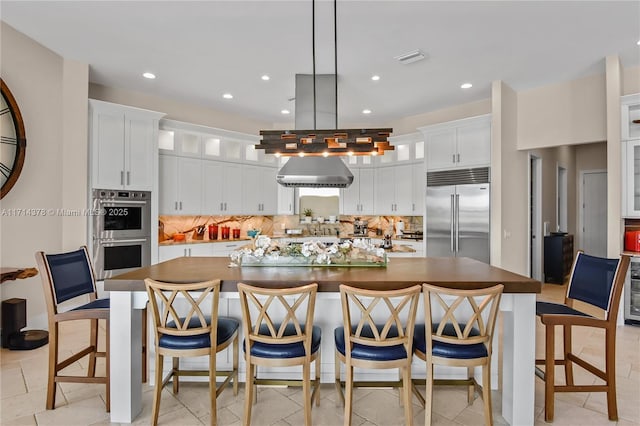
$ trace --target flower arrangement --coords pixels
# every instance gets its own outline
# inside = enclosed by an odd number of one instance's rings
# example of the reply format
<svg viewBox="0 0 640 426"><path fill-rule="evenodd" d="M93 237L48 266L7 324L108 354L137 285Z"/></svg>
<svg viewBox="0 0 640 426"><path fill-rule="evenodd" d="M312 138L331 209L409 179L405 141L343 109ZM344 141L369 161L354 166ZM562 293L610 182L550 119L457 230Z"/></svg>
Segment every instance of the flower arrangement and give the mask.
<svg viewBox="0 0 640 426"><path fill-rule="evenodd" d="M341 243L325 243L318 241L308 241L301 244L290 244L283 247L267 236L260 235L250 244L231 253L230 257L233 264L237 266L243 265L250 266L317 266L321 265L328 266L386 266L387 258L384 250L364 239L347 240Z"/></svg>

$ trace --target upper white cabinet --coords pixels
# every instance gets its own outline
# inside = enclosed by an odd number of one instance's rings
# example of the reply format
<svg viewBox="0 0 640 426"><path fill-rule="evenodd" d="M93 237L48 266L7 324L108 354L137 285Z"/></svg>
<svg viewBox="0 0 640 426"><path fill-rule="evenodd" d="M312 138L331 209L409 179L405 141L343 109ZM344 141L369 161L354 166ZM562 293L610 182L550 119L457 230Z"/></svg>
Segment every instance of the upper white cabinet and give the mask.
<svg viewBox="0 0 640 426"><path fill-rule="evenodd" d="M635 218L640 218L640 98L640 94L635 94L621 97L621 127L622 145L621 149L622 159L622 213L624 217Z"/></svg>
<svg viewBox="0 0 640 426"><path fill-rule="evenodd" d="M491 130L491 122L489 114L484 116L474 117L420 128L419 130L423 133L426 146L426 166L428 170L486 166L490 164Z"/></svg>
<svg viewBox="0 0 640 426"><path fill-rule="evenodd" d="M159 164L159 213L167 215L175 214L184 215L197 215L201 214L202 208L202 165L200 160L186 157L160 155Z"/></svg>
<svg viewBox="0 0 640 426"><path fill-rule="evenodd" d="M375 210L376 214L392 215L413 215L413 198L412 165L402 165L378 168L376 171L375 200Z"/></svg>
<svg viewBox="0 0 640 426"><path fill-rule="evenodd" d="M424 163L417 163L412 165L412 198L411 215L415 215L420 216L424 214L424 208L426 189L426 176Z"/></svg>
<svg viewBox="0 0 640 426"><path fill-rule="evenodd" d="M277 198L278 194L275 177L277 172L274 168L245 165L243 174L242 197L243 214L255 214L259 215L274 214L277 212Z"/></svg>
<svg viewBox="0 0 640 426"><path fill-rule="evenodd" d="M155 146L158 135L159 119L165 114L101 101L89 99L91 170L93 188L143 190L152 190L153 186L156 154Z"/></svg>
<svg viewBox="0 0 640 426"><path fill-rule="evenodd" d="M354 176L354 181L349 187L341 190L340 200L342 209L341 214L352 215L370 215L374 214L374 197L375 175L375 170L368 168L352 168L351 171Z"/></svg>
<svg viewBox="0 0 640 426"><path fill-rule="evenodd" d="M161 154L184 156L213 160L221 160L233 162L276 162L271 158L263 158L264 154L252 147L260 141L259 135L251 135L172 120L160 120L160 129L158 141L158 147Z"/></svg>
<svg viewBox="0 0 640 426"><path fill-rule="evenodd" d="M640 94L634 94L621 97L621 136L622 140L636 139L640 139Z"/></svg>
<svg viewBox="0 0 640 426"><path fill-rule="evenodd" d="M243 166L239 164L216 161L202 161L203 165L203 205L202 214L215 215L242 214L242 192Z"/></svg>

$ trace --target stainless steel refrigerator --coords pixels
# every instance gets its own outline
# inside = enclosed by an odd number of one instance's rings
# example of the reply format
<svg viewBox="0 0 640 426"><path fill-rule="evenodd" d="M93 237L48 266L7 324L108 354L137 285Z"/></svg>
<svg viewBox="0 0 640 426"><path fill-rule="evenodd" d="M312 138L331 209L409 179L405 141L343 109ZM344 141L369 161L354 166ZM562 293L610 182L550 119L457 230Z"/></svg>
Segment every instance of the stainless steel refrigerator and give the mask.
<svg viewBox="0 0 640 426"><path fill-rule="evenodd" d="M440 171L427 173L426 209L426 255L430 257L469 257L486 263L490 261L489 243L490 199L489 168L482 168Z"/></svg>

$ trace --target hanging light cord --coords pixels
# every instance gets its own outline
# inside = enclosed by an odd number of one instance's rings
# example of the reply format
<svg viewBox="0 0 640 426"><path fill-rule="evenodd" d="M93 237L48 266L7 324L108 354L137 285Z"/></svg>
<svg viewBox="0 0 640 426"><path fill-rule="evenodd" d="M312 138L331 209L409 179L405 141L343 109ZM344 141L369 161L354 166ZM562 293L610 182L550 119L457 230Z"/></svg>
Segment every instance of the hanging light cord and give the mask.
<svg viewBox="0 0 640 426"><path fill-rule="evenodd" d="M316 118L316 66L315 43L315 0L312 0L312 45L313 67L313 129L315 130L317 129Z"/></svg>
<svg viewBox="0 0 640 426"><path fill-rule="evenodd" d="M316 58L315 49L316 45L315 40L315 0L312 0L312 52L313 74L313 121L314 125L313 129L317 130L317 108L316 97L317 93L316 84ZM338 84L337 61L337 0L334 0L334 76L335 104L335 128L338 129Z"/></svg>
<svg viewBox="0 0 640 426"><path fill-rule="evenodd" d="M338 129L338 84L337 61L337 0L334 0L334 73L335 95L335 128Z"/></svg>

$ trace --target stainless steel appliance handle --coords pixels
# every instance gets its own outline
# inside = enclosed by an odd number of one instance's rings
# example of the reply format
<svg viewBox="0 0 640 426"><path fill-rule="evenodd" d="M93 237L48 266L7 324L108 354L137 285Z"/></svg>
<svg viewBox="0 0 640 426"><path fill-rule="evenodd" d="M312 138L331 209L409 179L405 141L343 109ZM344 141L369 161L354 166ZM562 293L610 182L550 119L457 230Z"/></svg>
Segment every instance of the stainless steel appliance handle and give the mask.
<svg viewBox="0 0 640 426"><path fill-rule="evenodd" d="M456 194L455 198L456 198L455 208L456 216L455 238L456 252L460 251L459 250L459 227L460 229L459 222L459 199L460 195Z"/></svg>
<svg viewBox="0 0 640 426"><path fill-rule="evenodd" d="M97 201L101 204L105 204L132 205L144 205L149 203L147 201L129 200L118 200L102 199Z"/></svg>
<svg viewBox="0 0 640 426"><path fill-rule="evenodd" d="M450 236L450 246L451 252L455 252L454 241L455 213L455 207L454 194L450 194L451 211L451 215Z"/></svg>
<svg viewBox="0 0 640 426"><path fill-rule="evenodd" d="M139 239L101 239L97 240L99 244L104 245L110 244L129 243L135 243L146 242L149 240L146 238L141 238Z"/></svg>

